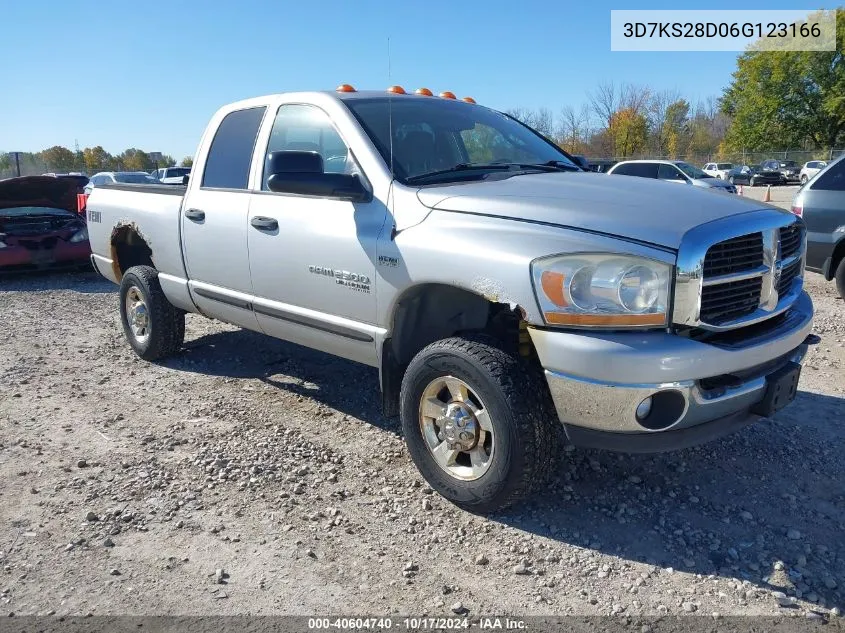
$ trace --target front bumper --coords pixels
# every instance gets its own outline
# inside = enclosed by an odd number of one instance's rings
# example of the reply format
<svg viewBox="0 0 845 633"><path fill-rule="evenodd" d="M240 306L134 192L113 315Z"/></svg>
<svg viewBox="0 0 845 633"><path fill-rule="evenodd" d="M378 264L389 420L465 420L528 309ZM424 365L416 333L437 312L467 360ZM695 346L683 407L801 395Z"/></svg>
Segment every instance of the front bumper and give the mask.
<svg viewBox="0 0 845 633"><path fill-rule="evenodd" d="M612 333L557 331L533 328L529 330L545 373L558 416L573 443L630 452L657 452L697 444L730 432L759 418L751 411L764 397L768 377L791 362L801 363L812 328L812 301L805 291L777 327L739 345L720 346L664 332ZM652 411L643 421L637 420L636 409L649 396L652 400Z"/></svg>

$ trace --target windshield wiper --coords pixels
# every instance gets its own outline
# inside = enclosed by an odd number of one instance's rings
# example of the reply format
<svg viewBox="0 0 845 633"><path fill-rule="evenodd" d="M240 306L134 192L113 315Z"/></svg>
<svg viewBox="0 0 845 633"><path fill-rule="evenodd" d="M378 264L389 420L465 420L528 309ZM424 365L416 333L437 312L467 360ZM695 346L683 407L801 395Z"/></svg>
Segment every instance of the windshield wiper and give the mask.
<svg viewBox="0 0 845 633"><path fill-rule="evenodd" d="M577 167L568 165L558 161L549 161L541 164L504 162L474 163L459 163L449 168L412 176L405 180L409 183L419 182L440 176L468 171L520 171L531 170L548 172L563 171L580 171Z"/></svg>

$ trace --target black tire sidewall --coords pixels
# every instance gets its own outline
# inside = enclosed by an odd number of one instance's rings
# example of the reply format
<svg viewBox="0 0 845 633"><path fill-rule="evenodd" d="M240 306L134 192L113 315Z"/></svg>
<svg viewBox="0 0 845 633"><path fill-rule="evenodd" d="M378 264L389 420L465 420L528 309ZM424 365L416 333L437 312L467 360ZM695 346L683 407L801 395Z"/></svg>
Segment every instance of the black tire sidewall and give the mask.
<svg viewBox="0 0 845 633"><path fill-rule="evenodd" d="M405 377L409 387L407 394L403 389L401 416L406 442L412 458L423 476L436 491L454 503L469 510L484 510L489 507L498 505L495 500L509 497L509 491L521 478L524 452L511 409L495 380L481 367L459 354L439 351L427 355L422 359L414 359ZM438 466L428 448L419 425L419 405L423 391L431 381L449 374L464 381L481 400L489 413L493 427L494 443L493 460L488 471L477 480L463 481L450 476Z"/></svg>
<svg viewBox="0 0 845 633"><path fill-rule="evenodd" d="M845 301L845 256L840 261L834 274L834 281L836 285L837 290L841 298Z"/></svg>

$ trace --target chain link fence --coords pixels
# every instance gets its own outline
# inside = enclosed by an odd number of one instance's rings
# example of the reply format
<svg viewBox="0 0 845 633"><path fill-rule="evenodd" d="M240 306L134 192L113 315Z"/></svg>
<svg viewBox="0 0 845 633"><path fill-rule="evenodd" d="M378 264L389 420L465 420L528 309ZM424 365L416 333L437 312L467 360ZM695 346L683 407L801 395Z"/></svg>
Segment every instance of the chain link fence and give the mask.
<svg viewBox="0 0 845 633"><path fill-rule="evenodd" d="M800 166L807 162L816 160L831 161L845 154L845 148L817 150L786 150L762 152L749 152L743 151L724 154L707 153L689 154L677 156L657 156L650 154L645 154L622 157L587 157L591 161L619 161L641 159L664 160L681 160L699 167L710 162L727 162L737 165L756 165L766 160L772 159L784 161L789 160L794 161Z"/></svg>

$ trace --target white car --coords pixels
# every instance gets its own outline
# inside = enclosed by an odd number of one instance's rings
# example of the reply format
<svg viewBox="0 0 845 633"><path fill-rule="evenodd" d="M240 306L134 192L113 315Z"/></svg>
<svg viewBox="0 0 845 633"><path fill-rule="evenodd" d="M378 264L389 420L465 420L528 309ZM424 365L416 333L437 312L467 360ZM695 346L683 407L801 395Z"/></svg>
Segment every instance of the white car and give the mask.
<svg viewBox="0 0 845 633"><path fill-rule="evenodd" d="M734 168L734 164L725 162L726 163L708 163L703 167L703 171L710 177L726 180L729 175L728 173Z"/></svg>
<svg viewBox="0 0 845 633"><path fill-rule="evenodd" d="M712 177L698 168L683 161L659 160L632 160L617 163L608 171L608 175L622 175L656 179L679 184L685 184L714 189L723 192L736 194L736 187L727 180Z"/></svg>
<svg viewBox="0 0 845 633"><path fill-rule="evenodd" d="M163 184L183 184L183 180L184 176L190 175L191 169L190 167L170 167L166 168L161 168L150 173L150 176L156 180Z"/></svg>
<svg viewBox="0 0 845 633"><path fill-rule="evenodd" d="M85 187L84 192L89 195L96 186L107 184L113 184L117 183L126 184L156 184L156 180L145 172L99 172L90 178L89 182Z"/></svg>
<svg viewBox="0 0 845 633"><path fill-rule="evenodd" d="M822 169L827 166L827 162L819 160L817 161L812 161L806 162L800 171L799 178L801 185L805 184L818 173Z"/></svg>

